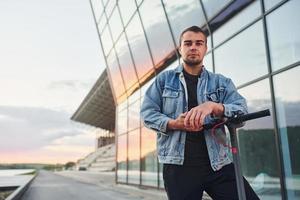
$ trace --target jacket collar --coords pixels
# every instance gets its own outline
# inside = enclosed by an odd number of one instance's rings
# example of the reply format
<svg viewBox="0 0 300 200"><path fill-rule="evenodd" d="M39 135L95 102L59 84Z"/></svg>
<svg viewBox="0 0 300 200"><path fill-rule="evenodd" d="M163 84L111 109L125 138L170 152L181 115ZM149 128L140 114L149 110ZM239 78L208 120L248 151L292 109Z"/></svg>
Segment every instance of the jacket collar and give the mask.
<svg viewBox="0 0 300 200"><path fill-rule="evenodd" d="M183 73L183 64L180 64L179 66L174 69L176 74L180 74ZM202 71L199 77L201 78L206 76L207 72L207 71L203 65L202 70Z"/></svg>

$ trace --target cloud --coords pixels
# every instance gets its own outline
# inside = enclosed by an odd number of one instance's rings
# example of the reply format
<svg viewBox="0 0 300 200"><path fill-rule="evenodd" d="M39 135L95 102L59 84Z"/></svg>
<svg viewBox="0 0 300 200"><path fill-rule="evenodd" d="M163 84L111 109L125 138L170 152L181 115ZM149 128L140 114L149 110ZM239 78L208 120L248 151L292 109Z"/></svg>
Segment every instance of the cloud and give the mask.
<svg viewBox="0 0 300 200"><path fill-rule="evenodd" d="M54 81L50 83L47 87L47 89L56 89L54 90L61 89L80 89L89 89L95 81L95 79L91 79L89 80L84 81L76 80L68 80Z"/></svg>
<svg viewBox="0 0 300 200"><path fill-rule="evenodd" d="M92 129L91 127L80 125L78 125L70 120L70 113L43 108L25 107L4 106L0 106L0 128L1 132L0 137L0 152L25 152L44 148L55 145L69 145L69 147L74 146L94 146L94 141L93 134L88 134Z"/></svg>

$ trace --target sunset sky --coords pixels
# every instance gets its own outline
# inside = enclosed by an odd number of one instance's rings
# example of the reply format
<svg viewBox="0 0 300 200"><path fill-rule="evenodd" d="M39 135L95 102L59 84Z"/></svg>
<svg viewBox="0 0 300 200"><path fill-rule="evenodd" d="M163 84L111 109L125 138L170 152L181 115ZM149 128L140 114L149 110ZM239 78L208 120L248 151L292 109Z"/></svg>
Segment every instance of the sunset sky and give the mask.
<svg viewBox="0 0 300 200"><path fill-rule="evenodd" d="M69 120L104 69L104 65L100 55L100 45L90 6L88 0L2 0L0 4L0 22L1 26L0 37L0 89L1 93L0 100L0 163L64 163L68 161L76 161L95 149L95 128Z"/></svg>

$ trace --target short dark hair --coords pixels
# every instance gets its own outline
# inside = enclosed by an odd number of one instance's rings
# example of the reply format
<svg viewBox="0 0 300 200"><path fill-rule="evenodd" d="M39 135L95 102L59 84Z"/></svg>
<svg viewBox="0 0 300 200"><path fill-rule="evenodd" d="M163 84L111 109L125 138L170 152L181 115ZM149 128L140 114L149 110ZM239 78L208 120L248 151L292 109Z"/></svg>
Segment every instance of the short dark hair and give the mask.
<svg viewBox="0 0 300 200"><path fill-rule="evenodd" d="M205 43L207 43L207 35L200 27L196 26L193 26L189 27L182 31L181 35L180 33L179 42L179 46L181 46L182 38L183 34L189 31L197 33L201 33L205 36L206 40Z"/></svg>

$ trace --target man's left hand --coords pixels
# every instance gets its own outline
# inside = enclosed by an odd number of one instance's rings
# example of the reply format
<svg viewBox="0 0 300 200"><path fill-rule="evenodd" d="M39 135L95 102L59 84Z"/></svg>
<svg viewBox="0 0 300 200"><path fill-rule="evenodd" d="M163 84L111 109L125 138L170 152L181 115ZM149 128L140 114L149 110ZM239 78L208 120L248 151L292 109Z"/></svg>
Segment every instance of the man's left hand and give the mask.
<svg viewBox="0 0 300 200"><path fill-rule="evenodd" d="M184 120L184 125L190 129L192 131L196 131L202 128L203 124L204 126L204 121L205 117L211 114L218 116L223 114L224 112L224 108L222 104L209 101L192 108L187 114Z"/></svg>

